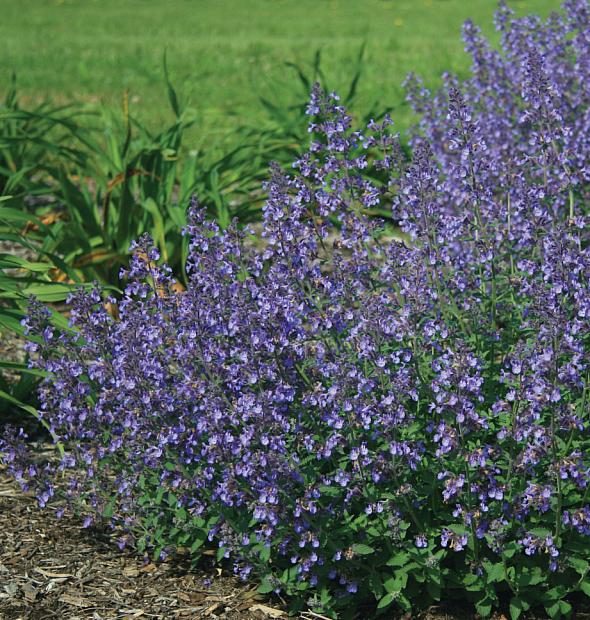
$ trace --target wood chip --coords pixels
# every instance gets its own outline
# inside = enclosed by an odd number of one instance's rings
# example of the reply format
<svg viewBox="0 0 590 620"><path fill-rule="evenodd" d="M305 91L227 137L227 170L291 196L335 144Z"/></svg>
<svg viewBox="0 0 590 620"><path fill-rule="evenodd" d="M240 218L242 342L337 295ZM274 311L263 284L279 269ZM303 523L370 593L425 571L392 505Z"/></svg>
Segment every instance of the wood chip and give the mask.
<svg viewBox="0 0 590 620"><path fill-rule="evenodd" d="M38 590L30 583L26 583L21 586L21 590L23 591L26 602L33 603L36 599L38 594Z"/></svg>
<svg viewBox="0 0 590 620"><path fill-rule="evenodd" d="M207 609L204 613L205 616L210 616L220 607L220 603L215 603Z"/></svg>
<svg viewBox="0 0 590 620"><path fill-rule="evenodd" d="M142 609L121 609L120 612L125 614L125 619L137 618L145 615L145 611Z"/></svg>
<svg viewBox="0 0 590 620"><path fill-rule="evenodd" d="M56 573L42 569L38 567L34 569L34 572L38 573L46 577L51 579L55 579L74 578L74 575L69 573Z"/></svg>
<svg viewBox="0 0 590 620"><path fill-rule="evenodd" d="M261 612L267 616L271 618L279 618L286 617L286 613L284 611L261 604L256 604L249 608L251 612L257 611Z"/></svg>
<svg viewBox="0 0 590 620"><path fill-rule="evenodd" d="M69 605L82 608L86 607L91 606L91 603L87 600L79 596L74 594L64 593L59 597L59 601Z"/></svg>
<svg viewBox="0 0 590 620"><path fill-rule="evenodd" d="M135 566L126 566L123 570L123 575L126 577L137 577L139 574L139 569ZM150 566L154 566L152 565L147 565ZM143 571L146 572L150 572L148 571Z"/></svg>
<svg viewBox="0 0 590 620"><path fill-rule="evenodd" d="M5 591L8 595L10 597L15 597L18 591L18 586L16 582L14 581L10 581L12 582L9 582L3 586Z"/></svg>
<svg viewBox="0 0 590 620"><path fill-rule="evenodd" d="M199 603L208 598L207 595L201 592L191 592L189 595L190 602L194 604Z"/></svg>

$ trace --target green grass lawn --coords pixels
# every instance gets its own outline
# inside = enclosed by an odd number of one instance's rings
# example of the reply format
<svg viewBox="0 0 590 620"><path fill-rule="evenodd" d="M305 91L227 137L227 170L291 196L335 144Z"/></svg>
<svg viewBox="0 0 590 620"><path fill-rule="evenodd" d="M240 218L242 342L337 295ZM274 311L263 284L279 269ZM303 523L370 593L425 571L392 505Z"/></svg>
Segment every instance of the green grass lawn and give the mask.
<svg viewBox="0 0 590 620"><path fill-rule="evenodd" d="M59 101L74 99L120 106L125 89L129 89L132 113L152 127L170 118L163 79L162 56L166 48L171 79L195 111L199 126L189 136L199 146L228 135L238 124L264 122L264 111L259 96L285 105L296 100L296 73L285 66L285 61L309 66L316 50L322 49L322 65L330 87L344 92L349 86L358 49L366 41L366 59L355 106L357 112L366 112L375 103L393 108L394 117L403 128L410 120L409 111L404 103L401 83L410 69L422 75L428 84L435 85L443 71L465 73L470 61L462 49L460 25L469 16L495 36L491 19L497 3L493 0L0 0L0 94L6 90L12 70L17 74L19 91L25 98L35 100L48 95ZM512 0L516 13L540 12L543 16L560 5L557 0Z"/></svg>

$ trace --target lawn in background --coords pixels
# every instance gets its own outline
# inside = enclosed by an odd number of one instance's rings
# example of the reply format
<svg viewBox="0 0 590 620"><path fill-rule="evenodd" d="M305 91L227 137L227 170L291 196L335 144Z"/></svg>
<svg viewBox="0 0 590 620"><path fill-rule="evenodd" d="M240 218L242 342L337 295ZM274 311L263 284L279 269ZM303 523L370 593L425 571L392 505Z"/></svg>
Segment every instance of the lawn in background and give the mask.
<svg viewBox="0 0 590 620"><path fill-rule="evenodd" d="M322 65L330 88L345 92L352 78L354 62L361 44L367 42L364 67L354 111L366 113L373 105L391 108L395 120L402 129L410 122L410 111L403 101L402 80L410 70L423 76L427 84L436 85L444 70L462 74L469 67L469 59L463 51L460 31L462 22L469 17L495 37L491 19L497 3L493 0L0 0L0 95L6 91L12 71L17 73L19 91L26 99L37 100L49 95L58 101L80 100L120 107L124 91L128 88L132 113L152 128L170 118L163 79L162 56L166 49L171 80L193 107L198 122L189 139L198 148L230 135L235 126L266 122L260 96L285 106L298 100L295 72L285 66L285 61L308 67L317 48L322 50ZM538 12L544 15L560 6L557 0L514 0L510 3L518 14Z"/></svg>

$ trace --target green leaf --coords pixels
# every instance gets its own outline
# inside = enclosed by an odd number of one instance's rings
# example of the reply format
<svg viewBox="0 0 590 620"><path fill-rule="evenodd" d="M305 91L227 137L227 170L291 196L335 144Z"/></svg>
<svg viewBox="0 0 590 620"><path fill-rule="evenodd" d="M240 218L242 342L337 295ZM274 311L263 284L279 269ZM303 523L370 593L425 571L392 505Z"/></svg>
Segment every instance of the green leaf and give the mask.
<svg viewBox="0 0 590 620"><path fill-rule="evenodd" d="M568 561L570 565L577 572L581 575L585 575L589 568L590 564L585 560L581 558L574 557L570 557Z"/></svg>
<svg viewBox="0 0 590 620"><path fill-rule="evenodd" d="M482 600L476 602L475 605L476 609L480 616L487 617L491 614L493 603L494 602L489 596L485 596Z"/></svg>
<svg viewBox="0 0 590 620"><path fill-rule="evenodd" d="M20 322L24 316L24 312L10 308L0 308L0 327L3 327L8 330L16 333L20 335L24 335L24 329Z"/></svg>
<svg viewBox="0 0 590 620"><path fill-rule="evenodd" d="M371 572L368 578L368 582L369 590L372 592L376 599L378 599L383 596L383 588L382 575L377 572Z"/></svg>
<svg viewBox="0 0 590 620"><path fill-rule="evenodd" d="M152 216L153 224L153 231L154 237L161 251L164 262L168 262L168 257L166 245L166 237L162 212L153 198L150 197L139 204Z"/></svg>
<svg viewBox="0 0 590 620"><path fill-rule="evenodd" d="M297 578L298 574L297 567L293 566L284 570L280 578L281 582L286 584L294 582Z"/></svg>
<svg viewBox="0 0 590 620"><path fill-rule="evenodd" d="M165 492L165 488L161 486L158 489L158 490L154 499L154 503L157 505L160 505L164 496Z"/></svg>
<svg viewBox="0 0 590 620"><path fill-rule="evenodd" d="M322 484L319 489L320 493L329 497L336 497L342 494L342 489L335 486L328 485Z"/></svg>
<svg viewBox="0 0 590 620"><path fill-rule="evenodd" d="M262 594L267 594L274 591L275 588L268 577L265 577L260 584L257 589L257 593L258 592Z"/></svg>
<svg viewBox="0 0 590 620"><path fill-rule="evenodd" d="M0 254L0 269L25 269L29 271L43 273L52 269L54 265L42 262L32 262L18 256L7 254Z"/></svg>
<svg viewBox="0 0 590 620"><path fill-rule="evenodd" d="M403 590L406 586L408 581L408 577L407 573L401 573L388 578L383 582L384 589L389 593Z"/></svg>
<svg viewBox="0 0 590 620"><path fill-rule="evenodd" d="M441 586L428 579L426 581L426 587L428 592L434 601L439 601L441 596Z"/></svg>
<svg viewBox="0 0 590 620"><path fill-rule="evenodd" d="M106 506L102 512L102 516L106 518L108 518L112 517L114 509L114 504L113 502L109 502Z"/></svg>
<svg viewBox="0 0 590 620"><path fill-rule="evenodd" d="M19 372L25 374L41 377L45 377L49 376L49 373L35 368L29 368L26 364L22 364L17 362L12 362L0 359L0 368L4 368Z"/></svg>
<svg viewBox="0 0 590 620"><path fill-rule="evenodd" d="M409 599L402 593L401 592L398 596L396 601L399 606L406 612L411 612L412 608L412 605Z"/></svg>
<svg viewBox="0 0 590 620"><path fill-rule="evenodd" d="M433 583L440 587L442 586L442 576L440 570L441 569L430 569L428 573L428 582L432 582Z"/></svg>
<svg viewBox="0 0 590 620"><path fill-rule="evenodd" d="M510 611L510 615L512 620L518 620L524 609L523 607L522 600L518 597L513 597L510 601L509 607Z"/></svg>
<svg viewBox="0 0 590 620"><path fill-rule="evenodd" d="M50 229L37 218L29 213L23 212L17 209L13 209L6 207L2 207L0 210L0 222L20 228L30 222L38 226L41 231L48 234Z"/></svg>
<svg viewBox="0 0 590 620"><path fill-rule="evenodd" d="M407 572L411 572L415 569L420 569L421 565L414 561L411 561L400 567L402 571Z"/></svg>
<svg viewBox="0 0 590 620"><path fill-rule="evenodd" d="M401 552L396 554L386 562L386 566L401 566L405 565L408 561L410 557L409 553L405 552Z"/></svg>
<svg viewBox="0 0 590 620"><path fill-rule="evenodd" d="M32 296L36 297L39 301L52 302L64 301L70 294L75 291L76 286L72 285L54 282L45 282L38 284L33 284L25 286L19 290L13 291L1 291L0 298L13 298L11 299L25 298Z"/></svg>
<svg viewBox="0 0 590 620"><path fill-rule="evenodd" d="M552 534L551 530L550 530L546 528L535 528L529 531L534 536L540 538L545 538L551 535Z"/></svg>
<svg viewBox="0 0 590 620"><path fill-rule="evenodd" d="M389 606L394 600L399 593L395 592L389 592L391 593L387 593L384 597L379 600L377 607L377 609L383 609Z"/></svg>
<svg viewBox="0 0 590 620"><path fill-rule="evenodd" d="M469 587L474 585L475 584L480 581L480 577L474 573L468 573L463 577L462 582L465 586Z"/></svg>
<svg viewBox="0 0 590 620"><path fill-rule="evenodd" d="M462 535L470 533L467 527L461 524L450 524L446 526L446 527L454 533L458 535Z"/></svg>
<svg viewBox="0 0 590 620"><path fill-rule="evenodd" d="M264 563L268 563L269 559L270 559L271 549L270 545L263 545L259 553L259 556L260 560Z"/></svg>
<svg viewBox="0 0 590 620"><path fill-rule="evenodd" d="M179 118L181 114L180 106L179 105L177 95L173 87L169 77L167 62L167 54L165 49L163 56L163 65L165 78L167 86L168 96L171 106L177 118Z"/></svg>
<svg viewBox="0 0 590 620"><path fill-rule="evenodd" d="M365 544L353 544L351 548L354 554L359 555L369 555L374 553L375 552L374 548L371 547Z"/></svg>
<svg viewBox="0 0 590 620"><path fill-rule="evenodd" d="M524 569L518 576L516 580L517 584L521 587L526 587L530 586L537 585L544 582L546 578L542 571L540 567L534 567L529 571Z"/></svg>
<svg viewBox="0 0 590 620"><path fill-rule="evenodd" d="M486 569L487 579L488 583L500 582L505 579L505 574L504 565L501 563L491 564L486 564Z"/></svg>
<svg viewBox="0 0 590 620"><path fill-rule="evenodd" d="M507 543L502 553L502 556L507 559L511 558L516 554L520 547L516 542L512 541L512 542Z"/></svg>
<svg viewBox="0 0 590 620"><path fill-rule="evenodd" d="M571 604L564 600L560 600L553 603L545 606L547 613L551 618L555 618L557 619L563 616L568 616L571 614L572 608Z"/></svg>
<svg viewBox="0 0 590 620"><path fill-rule="evenodd" d="M582 592L587 596L590 597L590 581L588 580L584 580L580 582L579 587Z"/></svg>
<svg viewBox="0 0 590 620"><path fill-rule="evenodd" d="M562 599L568 592L568 588L563 585L558 585L548 590L545 594L545 599L549 601L558 600Z"/></svg>
<svg viewBox="0 0 590 620"><path fill-rule="evenodd" d="M191 553L195 553L204 543L205 539L204 537L202 538L198 538L194 540L190 547L190 549Z"/></svg>
<svg viewBox="0 0 590 620"><path fill-rule="evenodd" d="M560 607L560 611L562 615L567 616L569 616L572 610L572 606L569 602L565 600L561 600L559 603Z"/></svg>

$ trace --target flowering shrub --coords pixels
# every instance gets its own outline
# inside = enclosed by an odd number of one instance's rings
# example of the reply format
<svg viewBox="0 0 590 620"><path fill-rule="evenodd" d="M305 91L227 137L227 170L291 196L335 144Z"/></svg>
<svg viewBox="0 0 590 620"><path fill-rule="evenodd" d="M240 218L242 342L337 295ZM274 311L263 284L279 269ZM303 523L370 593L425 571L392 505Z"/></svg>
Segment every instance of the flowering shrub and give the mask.
<svg viewBox="0 0 590 620"><path fill-rule="evenodd" d="M41 338L30 346L34 365L50 373L40 392L43 415L67 450L55 471L28 462L17 437L5 440L5 459L24 483L34 479L42 506L56 493L53 476L64 476L67 500L86 514L86 524L105 518L118 530L121 544L131 543L160 557L184 546L197 558L201 546L213 544L241 576L261 579L261 592L287 592L294 610L307 606L322 614L352 616L360 604L410 609L457 594L472 601L482 616L505 604L514 619L531 606L543 606L553 618L570 613L569 594L580 591L590 596L589 399L590 310L589 179L590 20L586 2L571 1L545 24L534 18L511 21L505 7L498 14L504 53L492 52L473 25L466 24L466 42L474 57L473 77L460 87L451 77L442 92L432 97L413 79L409 96L423 115L407 161L387 119L356 132L336 96L314 90L309 108L313 141L290 175L272 169L263 224L264 248L256 249L235 225L221 232L194 202L189 212L189 289L174 293L170 272L146 236L138 240L127 276L129 283L114 319L99 290L71 297L71 332L51 329L46 308L34 303L26 327ZM364 210L389 205L400 228L393 230L363 216Z"/></svg>

